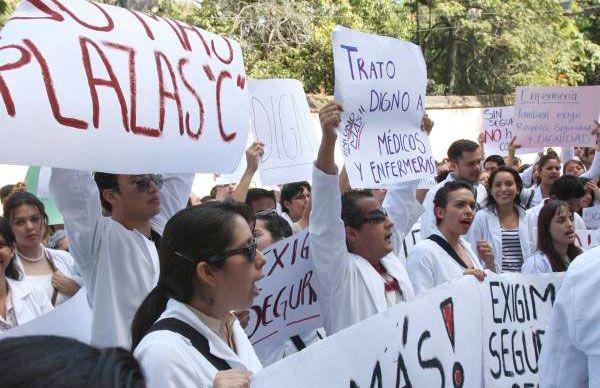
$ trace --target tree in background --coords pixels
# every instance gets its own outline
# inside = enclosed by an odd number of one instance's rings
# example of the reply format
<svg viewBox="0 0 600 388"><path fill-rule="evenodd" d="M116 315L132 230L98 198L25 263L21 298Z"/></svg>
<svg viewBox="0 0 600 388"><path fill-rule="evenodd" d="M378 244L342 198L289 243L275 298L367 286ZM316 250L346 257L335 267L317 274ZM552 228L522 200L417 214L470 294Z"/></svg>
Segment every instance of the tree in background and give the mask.
<svg viewBox="0 0 600 388"><path fill-rule="evenodd" d="M564 9L559 0L301 0L294 1L273 0L104 0L100 2L124 6L180 20L207 30L232 37L240 42L244 55L247 74L252 78L266 78L287 77L301 80L307 92L332 94L334 82L331 34L336 24L360 30L412 41L422 46L428 68L428 94L509 94L519 85L580 85L600 83L600 53L599 0L579 0L570 2L568 9ZM7 6L1 26L17 0L0 0L0 7Z"/></svg>

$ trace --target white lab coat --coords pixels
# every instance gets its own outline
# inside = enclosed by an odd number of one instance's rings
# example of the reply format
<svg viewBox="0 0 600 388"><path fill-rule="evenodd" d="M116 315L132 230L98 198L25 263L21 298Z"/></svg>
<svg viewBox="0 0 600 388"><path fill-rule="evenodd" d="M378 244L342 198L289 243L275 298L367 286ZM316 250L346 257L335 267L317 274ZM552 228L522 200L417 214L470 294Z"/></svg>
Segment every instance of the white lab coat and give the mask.
<svg viewBox="0 0 600 388"><path fill-rule="evenodd" d="M596 247L578 256L570 265L557 296L548 327L545 333L539 364L539 386L545 388L561 388L565 387L574 388L600 387L600 326L598 322L600 315L600 300L597 296L600 282L600 247Z"/></svg>
<svg viewBox="0 0 600 388"><path fill-rule="evenodd" d="M448 255L444 249L435 242L429 239L424 239L417 243L408 257L407 264L407 271L416 295L439 285L463 276L465 269L455 261L452 257ZM468 242L461 237L459 241L470 257L475 269L483 269L478 257L471 249ZM434 233L444 237L437 228Z"/></svg>
<svg viewBox="0 0 600 388"><path fill-rule="evenodd" d="M445 180L439 183L434 187L428 191L423 201L424 213L421 219L421 238L425 239L437 230L436 223L436 219L434 211L434 205L433 201L437 191L447 183L456 180L452 172L450 173ZM487 198L487 190L483 185L479 184L476 186L477 194L476 202L482 207L485 205L485 201Z"/></svg>
<svg viewBox="0 0 600 388"><path fill-rule="evenodd" d="M502 237L500 221L496 212L488 207L477 212L473 222L466 237L470 244L474 252L476 252L476 246L478 241L487 241L491 247L494 254L495 267L495 272L501 273L503 256L502 253ZM528 257L531 253L530 247L528 241L528 226L525 220L525 210L518 207L519 215L519 223L518 230L521 243L522 254L524 259Z"/></svg>
<svg viewBox="0 0 600 388"><path fill-rule="evenodd" d="M533 254L525 259L520 273L552 273L553 271L552 267L545 253L536 250Z"/></svg>
<svg viewBox="0 0 600 388"><path fill-rule="evenodd" d="M83 280L75 266L73 258L70 253L66 251L47 248L43 248L52 259L56 269L66 276L74 280L81 286L83 285ZM21 281L30 282L30 277L25 272L20 256L17 253L13 259L18 269L23 276ZM71 298L67 295L59 292L56 301L56 306ZM54 289L50 283L47 288L51 290L48 296L51 299ZM32 284L36 284L35 282L31 282Z"/></svg>
<svg viewBox="0 0 600 388"><path fill-rule="evenodd" d="M137 230L130 230L111 218L102 216L101 206L98 189L90 172L52 168L50 187L52 197L63 216L72 254L78 265L88 291L88 301L92 310L92 344L99 347L118 346L129 348L131 344L130 324L137 309L143 300L158 281L159 271L158 253L154 244ZM152 219L152 228L161 234L168 219L176 212L185 207L188 199L194 174L165 176L164 186L160 192L161 212Z"/></svg>
<svg viewBox="0 0 600 388"><path fill-rule="evenodd" d="M50 300L42 289L26 282L6 278L10 291L17 324L19 326L31 321L53 309L53 307Z"/></svg>
<svg viewBox="0 0 600 388"><path fill-rule="evenodd" d="M526 225L528 225L527 241L529 242L530 252L535 252L537 249L538 221L539 214L541 210L544 206L545 202L542 202L526 211L525 220ZM578 213L573 213L574 217L574 222L576 230L587 230L585 223L582 218Z"/></svg>
<svg viewBox="0 0 600 388"><path fill-rule="evenodd" d="M312 208L310 222L310 246L315 274L315 284L323 316L325 330L328 336L340 330L387 309L383 278L366 259L347 250L344 224L340 217L341 211L341 197L337 175L329 175L313 167ZM411 299L414 294L412 286L402 262L391 252L380 261L388 273L398 281L405 300ZM405 233L412 225L411 220L403 220L408 225L398 224L394 227L400 233ZM403 198L408 203L413 203L411 198ZM397 203L398 207L403 203Z"/></svg>
<svg viewBox="0 0 600 388"><path fill-rule="evenodd" d="M162 330L149 333L143 338L134 351L134 355L140 363L144 371L148 388L212 387L215 374L219 371L191 344L188 339L175 332ZM212 331L185 305L171 298L167 304L166 308L159 319L170 318L176 318L190 325L205 337L208 341L211 354L223 359L234 369L244 369L255 373L260 371L262 367L246 334L236 319L233 325L233 336L238 354L233 351L225 342Z"/></svg>

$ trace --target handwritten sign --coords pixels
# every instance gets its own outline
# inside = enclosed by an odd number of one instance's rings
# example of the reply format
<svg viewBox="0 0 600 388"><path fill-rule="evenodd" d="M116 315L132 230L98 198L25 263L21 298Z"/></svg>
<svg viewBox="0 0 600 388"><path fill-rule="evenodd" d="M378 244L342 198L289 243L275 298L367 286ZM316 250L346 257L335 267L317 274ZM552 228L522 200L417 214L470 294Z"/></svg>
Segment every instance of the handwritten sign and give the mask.
<svg viewBox="0 0 600 388"><path fill-rule="evenodd" d="M591 133L595 120L597 120L600 113L600 86L583 86L579 87L517 87L515 94L514 122L520 145L531 147L564 146L595 146L595 138Z"/></svg>
<svg viewBox="0 0 600 388"><path fill-rule="evenodd" d="M267 248L263 253L266 259L266 263L263 269L266 276L257 283L260 293L250 311L250 318L246 331L251 342L259 358L263 356L267 357L272 351L274 347L281 346L285 340L292 336L307 332L322 326L321 312L316 293L311 282L313 278L313 272L309 250L309 235L307 229Z"/></svg>
<svg viewBox="0 0 600 388"><path fill-rule="evenodd" d="M267 368L253 377L252 386L261 388L282 387L290 388L315 387L475 387L480 385L482 362L481 354L482 332L480 313L481 302L476 279L466 279L451 287L443 286L426 293L413 301L399 304L385 312L369 318Z"/></svg>
<svg viewBox="0 0 600 388"><path fill-rule="evenodd" d="M344 387L482 387L537 387L537 364L545 327L548 323L554 298L562 282L563 274L529 275L513 274L489 275L483 283L470 276L437 287L408 302L400 304L383 313L371 317L265 369L253 377L252 386L257 388ZM500 371L499 379L492 377Z"/></svg>
<svg viewBox="0 0 600 388"><path fill-rule="evenodd" d="M302 85L299 81L290 79L270 79L268 80L255 80L249 81L250 106L251 111L252 129L255 138L265 144L265 151L260 164L259 171L261 182L266 185L273 185L301 181L310 180L312 175L312 165L316 158L317 140L314 129L314 124Z"/></svg>
<svg viewBox="0 0 600 388"><path fill-rule="evenodd" d="M122 8L80 0L23 1L1 32L0 59L0 135L4 140L0 163L38 165L123 173L172 172L229 172L234 170L243 152L249 127L249 104L241 49L236 42L178 21L144 14Z"/></svg>
<svg viewBox="0 0 600 388"><path fill-rule="evenodd" d="M508 145L514 136L513 131L513 117L512 119L513 108L511 105L506 107L494 107L482 109L482 132L484 135L484 147L485 155L499 155L503 156L508 155Z"/></svg>
<svg viewBox="0 0 600 388"><path fill-rule="evenodd" d="M582 229L576 229L576 244L582 248L582 249L587 250L600 245L600 230L596 229L597 230L591 229L592 230Z"/></svg>
<svg viewBox="0 0 600 388"><path fill-rule="evenodd" d="M538 386L539 358L545 332L556 296L562 282L564 274L542 274L530 275L512 274L494 275L490 274L487 281L488 287L482 288L483 304L483 350L485 387L496 388L521 388Z"/></svg>
<svg viewBox="0 0 600 388"><path fill-rule="evenodd" d="M5 338L29 336L34 335L53 335L76 339L90 345L91 339L92 312L88 304L87 295L85 288L81 288L74 296L47 313L31 321L2 333L0 333L0 340Z"/></svg>
<svg viewBox="0 0 600 388"><path fill-rule="evenodd" d="M586 208L583 209L583 219L587 228L592 229L596 229L600 228L600 204L592 207Z"/></svg>
<svg viewBox="0 0 600 388"><path fill-rule="evenodd" d="M395 182L425 178L435 174L435 165L428 138L419 128L424 111L426 80L426 67L420 48L414 44L387 37L368 34L337 26L333 33L333 49L335 73L335 97L344 107L338 133L351 186L359 188L370 188L385 187Z"/></svg>

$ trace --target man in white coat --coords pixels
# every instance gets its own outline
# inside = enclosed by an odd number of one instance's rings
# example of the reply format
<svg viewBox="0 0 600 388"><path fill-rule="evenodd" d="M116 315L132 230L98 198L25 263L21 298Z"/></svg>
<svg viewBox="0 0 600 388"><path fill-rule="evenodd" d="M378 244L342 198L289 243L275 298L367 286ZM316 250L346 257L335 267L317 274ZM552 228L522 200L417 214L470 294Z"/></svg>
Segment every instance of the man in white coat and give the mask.
<svg viewBox="0 0 600 388"><path fill-rule="evenodd" d="M393 254L393 239L395 232L407 232L420 214L413 209L421 209L415 197L416 184L406 185L410 193L394 196L397 200L394 207L406 215L397 219L403 220L402 230L395 230L394 225L381 205L368 191L350 191L341 196L336 166L334 162L334 150L337 137L336 128L339 124L341 107L336 103L332 103L321 109L320 116L323 135L313 173L312 208L310 223L310 246L314 267L317 292L323 313L324 325L327 335L331 335L364 319L412 297L414 293L402 262Z"/></svg>
<svg viewBox="0 0 600 388"><path fill-rule="evenodd" d="M428 191L423 202L425 210L421 220L421 238L425 239L431 235L436 229L436 217L435 217L433 200L438 190L445 185L446 182L459 180L469 184L472 188L478 206L483 206L487 195L485 187L479 184L479 176L481 172L481 166L482 154L480 146L475 142L470 140L463 139L453 142L450 146L447 153L449 159L451 171L446 179L438 184Z"/></svg>
<svg viewBox="0 0 600 388"><path fill-rule="evenodd" d="M163 177L158 175L124 175L97 173L93 175L89 172L53 168L50 183L51 195L63 217L70 244L70 251L79 267L87 289L88 301L93 311L91 344L101 347L121 346L128 349L131 344L130 325L137 308L158 281L159 269L157 246L165 224L174 213L185 207L191 190L193 174Z"/></svg>
<svg viewBox="0 0 600 388"><path fill-rule="evenodd" d="M600 319L600 301L597 297L598 289L600 282L600 247L596 247L578 256L570 265L556 299L548 329L545 334L539 364L539 386L546 388L560 388L564 387L577 388L600 387L600 327L598 323Z"/></svg>

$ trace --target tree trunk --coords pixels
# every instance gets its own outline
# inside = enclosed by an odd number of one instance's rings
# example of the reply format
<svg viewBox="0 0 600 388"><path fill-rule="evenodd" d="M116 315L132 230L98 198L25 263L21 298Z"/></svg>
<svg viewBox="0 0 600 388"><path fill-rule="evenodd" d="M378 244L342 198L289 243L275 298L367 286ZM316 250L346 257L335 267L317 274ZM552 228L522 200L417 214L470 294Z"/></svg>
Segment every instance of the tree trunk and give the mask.
<svg viewBox="0 0 600 388"><path fill-rule="evenodd" d="M457 44L456 33L454 28L450 28L448 33L447 44L446 60L445 83L447 86L447 94L451 94L455 91L456 75Z"/></svg>

